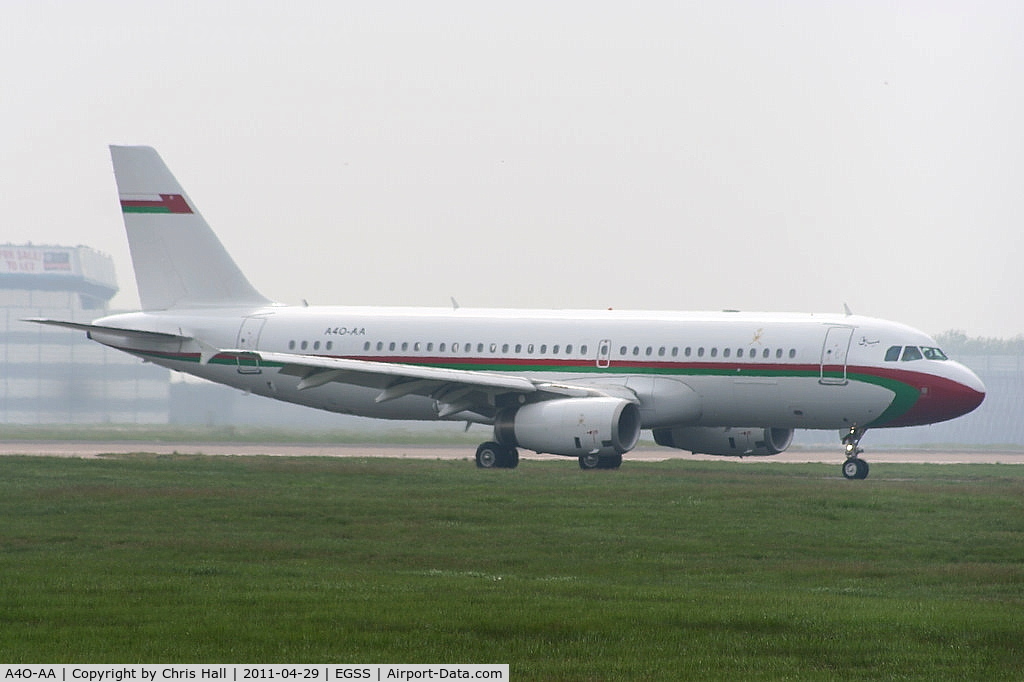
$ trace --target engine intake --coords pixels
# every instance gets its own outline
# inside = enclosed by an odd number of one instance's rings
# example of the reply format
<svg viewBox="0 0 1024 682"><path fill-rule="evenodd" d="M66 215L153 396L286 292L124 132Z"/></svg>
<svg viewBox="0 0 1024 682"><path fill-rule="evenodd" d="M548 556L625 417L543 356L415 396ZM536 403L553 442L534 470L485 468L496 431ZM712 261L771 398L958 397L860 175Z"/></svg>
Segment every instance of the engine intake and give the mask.
<svg viewBox="0 0 1024 682"><path fill-rule="evenodd" d="M534 403L500 413L495 424L495 438L503 444L512 447L522 447L536 452L578 457L585 454L608 455L620 455L634 448L639 438L641 427L640 410L635 403L616 398L589 397L559 399Z"/></svg>
<svg viewBox="0 0 1024 682"><path fill-rule="evenodd" d="M656 442L660 445L689 451L695 454L703 454L729 456L768 456L778 454L786 450L792 442L794 430L781 428L717 427L676 427L657 429L653 431Z"/></svg>

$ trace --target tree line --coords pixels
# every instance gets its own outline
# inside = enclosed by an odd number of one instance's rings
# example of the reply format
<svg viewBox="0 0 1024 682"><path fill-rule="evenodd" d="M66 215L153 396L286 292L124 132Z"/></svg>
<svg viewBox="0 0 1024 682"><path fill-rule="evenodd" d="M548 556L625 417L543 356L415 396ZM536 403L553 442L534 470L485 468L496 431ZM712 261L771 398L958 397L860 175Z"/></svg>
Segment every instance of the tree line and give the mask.
<svg viewBox="0 0 1024 682"><path fill-rule="evenodd" d="M962 355L1017 355L1024 354L1024 334L1020 334L1012 338L978 337L969 337L963 330L948 330L935 336L935 339L939 345L947 354Z"/></svg>

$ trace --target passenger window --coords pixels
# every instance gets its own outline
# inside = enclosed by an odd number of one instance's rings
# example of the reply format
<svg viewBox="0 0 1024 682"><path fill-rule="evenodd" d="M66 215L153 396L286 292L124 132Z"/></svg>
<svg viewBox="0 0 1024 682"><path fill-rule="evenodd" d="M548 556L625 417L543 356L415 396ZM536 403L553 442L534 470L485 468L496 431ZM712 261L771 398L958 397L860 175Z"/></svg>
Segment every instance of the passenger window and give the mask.
<svg viewBox="0 0 1024 682"><path fill-rule="evenodd" d="M780 348L776 350L776 357L777 359L781 359L783 354L783 350Z"/></svg>
<svg viewBox="0 0 1024 682"><path fill-rule="evenodd" d="M478 343L477 346L477 351L478 353L482 353L484 350L484 344L480 343Z"/></svg>
<svg viewBox="0 0 1024 682"><path fill-rule="evenodd" d="M740 348L741 349L737 349L737 357L739 358L743 358L744 356L744 349ZM751 349L751 353L755 353L753 349Z"/></svg>
<svg viewBox="0 0 1024 682"><path fill-rule="evenodd" d="M586 355L588 351L588 346L584 344L584 345L581 346L580 350L580 354L582 355ZM603 352L607 353L608 352L607 347L605 347Z"/></svg>
<svg viewBox="0 0 1024 682"><path fill-rule="evenodd" d="M529 354L533 354L534 352L534 345L532 344L528 344L527 347L527 353Z"/></svg>
<svg viewBox="0 0 1024 682"><path fill-rule="evenodd" d="M567 355L571 355L573 351L573 346L572 344L568 344L565 349L565 351Z"/></svg>
<svg viewBox="0 0 1024 682"><path fill-rule="evenodd" d="M507 354L509 350L509 343L508 345L507 343L502 345L502 352L503 354Z"/></svg>
<svg viewBox="0 0 1024 682"><path fill-rule="evenodd" d="M295 349L296 343L294 340L290 340L288 346L290 350L294 350Z"/></svg>
<svg viewBox="0 0 1024 682"><path fill-rule="evenodd" d="M491 353L495 353L497 350L497 344L493 343L491 344L490 345L490 351Z"/></svg>
<svg viewBox="0 0 1024 682"><path fill-rule="evenodd" d="M540 347L540 354L546 354L547 350L547 345L543 343Z"/></svg>
<svg viewBox="0 0 1024 682"><path fill-rule="evenodd" d="M678 357L678 353L679 351L678 347L673 347L671 351L671 356L674 357Z"/></svg>
<svg viewBox="0 0 1024 682"><path fill-rule="evenodd" d="M763 350L763 354L762 355L764 359L769 359L770 357L770 350L766 348L766 349Z"/></svg>
<svg viewBox="0 0 1024 682"><path fill-rule="evenodd" d="M401 345L401 350L403 351L407 351L408 349L408 342L403 342Z"/></svg>
<svg viewBox="0 0 1024 682"><path fill-rule="evenodd" d="M710 354L711 357L717 357L718 352L717 347L715 347L711 349Z"/></svg>
<svg viewBox="0 0 1024 682"><path fill-rule="evenodd" d="M729 358L731 353L731 349L727 348L726 347L723 351L723 357L725 358Z"/></svg>
<svg viewBox="0 0 1024 682"><path fill-rule="evenodd" d="M666 351L666 347L660 347L658 351L658 356L660 357L664 357Z"/></svg>
<svg viewBox="0 0 1024 682"><path fill-rule="evenodd" d="M554 345L552 349L552 354L558 354L560 346L558 345Z"/></svg>
<svg viewBox="0 0 1024 682"><path fill-rule="evenodd" d="M300 345L301 350L306 350L308 346L308 342L306 341L302 341Z"/></svg>
<svg viewBox="0 0 1024 682"><path fill-rule="evenodd" d="M705 350L703 347L699 347L697 351L697 356L699 357L703 357L705 352Z"/></svg>
<svg viewBox="0 0 1024 682"><path fill-rule="evenodd" d="M413 346L413 350L418 352L421 348L421 343L419 342L414 342Z"/></svg>
<svg viewBox="0 0 1024 682"><path fill-rule="evenodd" d="M313 348L315 350L319 350L320 348L320 341L316 341L315 343L314 341Z"/></svg>
<svg viewBox="0 0 1024 682"><path fill-rule="evenodd" d="M447 349L446 343L441 343L439 346L439 351L443 353L444 352L446 351L446 347Z"/></svg>
<svg viewBox="0 0 1024 682"><path fill-rule="evenodd" d="M915 346L907 346L904 350L902 358L903 361L910 361L919 360L923 358L920 350Z"/></svg>
<svg viewBox="0 0 1024 682"><path fill-rule="evenodd" d="M620 355L625 356L627 353L627 347L625 346L621 346L620 349Z"/></svg>
<svg viewBox="0 0 1024 682"><path fill-rule="evenodd" d="M428 342L426 346L426 350L429 352L433 352L433 346L434 346L433 342Z"/></svg>
<svg viewBox="0 0 1024 682"><path fill-rule="evenodd" d="M330 351L333 347L333 342L331 341L327 341L326 344L326 349ZM370 343L369 342L366 342L365 346L368 351Z"/></svg>
<svg viewBox="0 0 1024 682"><path fill-rule="evenodd" d="M653 348L651 347L647 347L645 353L646 356L651 356L653 352Z"/></svg>
<svg viewBox="0 0 1024 682"><path fill-rule="evenodd" d="M901 346L891 346L886 352L885 357L885 361L890 362L898 360L901 352L902 348Z"/></svg>
<svg viewBox="0 0 1024 682"><path fill-rule="evenodd" d="M514 350L515 353L518 354L522 352L522 344L516 344Z"/></svg>
<svg viewBox="0 0 1024 682"><path fill-rule="evenodd" d="M789 353L789 357L790 359L794 359L796 357L796 353L795 349L790 349Z"/></svg>
<svg viewBox="0 0 1024 682"><path fill-rule="evenodd" d="M690 347L686 347L684 353L686 357L690 357L691 355L692 348Z"/></svg>

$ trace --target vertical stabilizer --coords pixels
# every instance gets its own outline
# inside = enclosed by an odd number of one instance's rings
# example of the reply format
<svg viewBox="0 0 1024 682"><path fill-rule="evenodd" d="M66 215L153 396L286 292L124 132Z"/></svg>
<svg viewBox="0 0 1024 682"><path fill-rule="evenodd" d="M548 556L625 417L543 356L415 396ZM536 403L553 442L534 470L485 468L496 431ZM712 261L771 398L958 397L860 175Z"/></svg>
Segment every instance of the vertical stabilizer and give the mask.
<svg viewBox="0 0 1024 682"><path fill-rule="evenodd" d="M146 146L111 146L111 155L141 303L143 310L157 310L188 307L266 304L270 302L253 288L154 149Z"/></svg>

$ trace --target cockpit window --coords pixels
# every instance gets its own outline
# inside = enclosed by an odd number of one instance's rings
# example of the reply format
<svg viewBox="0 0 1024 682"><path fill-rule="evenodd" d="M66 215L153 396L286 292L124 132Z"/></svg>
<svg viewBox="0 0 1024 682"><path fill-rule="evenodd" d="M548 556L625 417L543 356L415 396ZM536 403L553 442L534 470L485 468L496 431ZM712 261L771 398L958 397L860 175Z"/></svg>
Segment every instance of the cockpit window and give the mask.
<svg viewBox="0 0 1024 682"><path fill-rule="evenodd" d="M902 348L901 346L891 346L886 352L885 357L885 361L890 362L898 360L901 352Z"/></svg>
<svg viewBox="0 0 1024 682"><path fill-rule="evenodd" d="M921 347L921 350L925 358L931 360L948 360L948 358L941 349L933 347Z"/></svg>
<svg viewBox="0 0 1024 682"><path fill-rule="evenodd" d="M923 358L923 356L919 348L915 346L907 346L904 350L902 358L903 361L910 361L919 360Z"/></svg>

